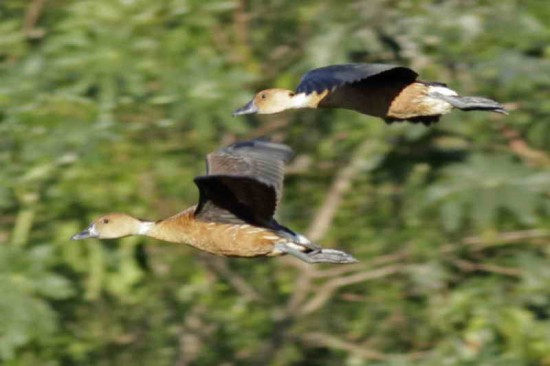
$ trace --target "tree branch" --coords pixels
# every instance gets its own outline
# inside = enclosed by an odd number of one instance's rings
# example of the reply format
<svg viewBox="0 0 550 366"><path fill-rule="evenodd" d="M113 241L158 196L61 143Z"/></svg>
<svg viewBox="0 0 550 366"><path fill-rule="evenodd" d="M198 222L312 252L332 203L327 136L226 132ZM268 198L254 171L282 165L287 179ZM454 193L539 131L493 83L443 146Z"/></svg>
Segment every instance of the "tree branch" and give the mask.
<svg viewBox="0 0 550 366"><path fill-rule="evenodd" d="M233 30L235 37L235 43L234 52L231 53L231 57L233 61L242 63L250 59L251 49L249 39L249 24L251 16L246 10L248 1L246 0L241 0L237 2L238 5L233 13Z"/></svg>
<svg viewBox="0 0 550 366"><path fill-rule="evenodd" d="M466 272L480 271L499 274L514 277L519 277L522 275L522 271L520 269L500 266L492 264L482 263L477 263L461 259L456 259L451 262L454 264L460 269Z"/></svg>
<svg viewBox="0 0 550 366"><path fill-rule="evenodd" d="M371 145L370 139L365 139L355 150L349 163L340 170L337 174L322 205L313 219L307 232L307 237L313 241L317 241L324 237L330 227L338 208L340 205L344 196L349 190L353 181L360 171L365 156Z"/></svg>
<svg viewBox="0 0 550 366"><path fill-rule="evenodd" d="M211 324L206 324L203 319L203 314L208 311L201 305L195 305L190 311L186 313L184 323L179 332L179 339L178 356L175 366L186 366L192 364L199 356L205 345L205 340L210 338L216 327Z"/></svg>
<svg viewBox="0 0 550 366"><path fill-rule="evenodd" d="M45 35L45 31L43 29L35 28L36 25L43 11L46 0L33 0L29 5L25 14L23 26L23 32L27 38L32 38L34 39L41 38Z"/></svg>
<svg viewBox="0 0 550 366"><path fill-rule="evenodd" d="M228 282L242 297L248 301L261 301L262 299L261 295L240 275L230 269L225 258L217 257L207 254L200 253L199 256L205 264L207 268L214 272L218 277Z"/></svg>
<svg viewBox="0 0 550 366"><path fill-rule="evenodd" d="M364 359L376 360L401 359L415 360L420 358L426 354L426 352L415 352L407 354L386 354L366 348L364 344L359 344L347 341L336 337L332 335L320 332L312 332L299 336L304 342L319 346L319 345L332 348L346 351L353 354L358 357Z"/></svg>
<svg viewBox="0 0 550 366"><path fill-rule="evenodd" d="M464 238L457 243L448 243L444 245L440 249L442 253L450 253L456 251L459 246L466 246L470 247L470 251L475 252L481 251L489 248L512 244L524 241L532 241L538 239L543 239L550 238L550 231L541 229L534 229L530 230L525 230L509 232L497 233L491 236L472 236Z"/></svg>
<svg viewBox="0 0 550 366"><path fill-rule="evenodd" d="M306 236L314 242L318 241L325 236L330 227L339 206L340 206L344 196L350 190L352 182L361 170L361 165L371 144L369 139L365 139L355 150L349 163L338 172L328 192L322 205L318 210L306 232ZM308 292L306 289L310 287L312 278L314 277L316 271L313 266L304 266L297 282L293 293L288 302L287 310L290 314L295 313L308 296Z"/></svg>
<svg viewBox="0 0 550 366"><path fill-rule="evenodd" d="M528 145L527 141L523 138L519 132L503 124L500 127L500 132L505 139L507 140L509 149L521 158L525 160L529 165L546 167L550 166L550 156L543 151L532 148Z"/></svg>
<svg viewBox="0 0 550 366"><path fill-rule="evenodd" d="M403 270L404 266L400 264L396 264L372 270L356 273L348 276L335 278L325 283L317 290L315 295L306 304L301 307L300 312L303 315L309 314L321 308L331 298L335 291L342 287L374 279L385 277L399 272Z"/></svg>

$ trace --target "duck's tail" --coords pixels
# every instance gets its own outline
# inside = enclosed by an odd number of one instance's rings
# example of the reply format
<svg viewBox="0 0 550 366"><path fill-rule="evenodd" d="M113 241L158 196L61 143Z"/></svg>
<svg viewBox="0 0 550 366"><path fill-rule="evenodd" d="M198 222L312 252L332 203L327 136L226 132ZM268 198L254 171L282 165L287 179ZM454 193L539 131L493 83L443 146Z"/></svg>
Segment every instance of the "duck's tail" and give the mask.
<svg viewBox="0 0 550 366"><path fill-rule="evenodd" d="M346 264L356 263L359 261L349 254L339 250L331 249L322 249L317 252L312 252L307 254L311 261L311 263L323 263Z"/></svg>
<svg viewBox="0 0 550 366"><path fill-rule="evenodd" d="M275 249L281 253L289 254L307 263L322 263L345 264L357 263L359 261L349 254L340 250L330 249L324 249L304 236L285 228L286 230L279 233L285 233L287 240L279 242L274 244Z"/></svg>
<svg viewBox="0 0 550 366"><path fill-rule="evenodd" d="M308 257L310 263L327 263L342 264L355 263L359 261L349 254L339 250L331 249L325 249L317 244L312 242L307 238L300 234L295 233L295 237L296 239L295 244L301 245L305 250L304 254Z"/></svg>
<svg viewBox="0 0 550 366"><path fill-rule="evenodd" d="M437 92L432 92L430 96L446 101L454 107L465 111L480 110L491 111L507 115L508 113L502 104L488 98L472 96L445 95Z"/></svg>

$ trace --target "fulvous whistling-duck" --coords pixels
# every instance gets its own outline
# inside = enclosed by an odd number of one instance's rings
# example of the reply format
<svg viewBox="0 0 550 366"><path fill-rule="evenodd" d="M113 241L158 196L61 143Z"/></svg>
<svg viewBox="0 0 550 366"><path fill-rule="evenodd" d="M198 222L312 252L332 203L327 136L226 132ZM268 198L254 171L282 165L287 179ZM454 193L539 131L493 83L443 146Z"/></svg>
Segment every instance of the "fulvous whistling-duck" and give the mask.
<svg viewBox="0 0 550 366"><path fill-rule="evenodd" d="M465 111L476 110L484 110L507 114L503 106L497 102L483 97L460 96L454 91L442 83L417 81L418 74L410 68L395 65L377 64L344 64L324 67L309 71L302 78L295 92L288 90L275 88L261 91L248 103L234 112L234 116L248 114L274 114L288 109L311 108L341 108L354 110L364 114L380 117L388 123L396 121L407 121L429 125L438 121L441 115L449 113L454 107Z"/></svg>
<svg viewBox="0 0 550 366"><path fill-rule="evenodd" d="M199 190L199 203L167 219L154 222L141 220L123 213L111 213L97 219L81 232L73 236L73 240L90 238L111 239L134 235L142 235L174 243L185 243L212 254L233 257L275 256L289 254L309 263L352 263L357 262L352 256L342 251L331 249L323 249L303 236L279 224L273 217L282 195L283 187L284 165L293 155L292 149L285 145L256 140L234 144L207 155L207 174L193 179Z"/></svg>

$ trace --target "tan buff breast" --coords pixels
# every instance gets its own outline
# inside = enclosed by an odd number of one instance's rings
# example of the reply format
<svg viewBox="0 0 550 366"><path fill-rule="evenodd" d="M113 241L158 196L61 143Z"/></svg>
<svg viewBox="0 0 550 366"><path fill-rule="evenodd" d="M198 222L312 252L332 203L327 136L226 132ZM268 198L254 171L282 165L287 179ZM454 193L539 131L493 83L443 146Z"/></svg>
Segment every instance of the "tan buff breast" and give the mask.
<svg viewBox="0 0 550 366"><path fill-rule="evenodd" d="M278 255L273 250L273 245L278 241L287 241L275 232L264 228L244 224L240 225L219 223L196 220L193 215L194 207L160 222L147 234L157 239L175 243L184 243L199 249L216 255L240 257L248 257Z"/></svg>

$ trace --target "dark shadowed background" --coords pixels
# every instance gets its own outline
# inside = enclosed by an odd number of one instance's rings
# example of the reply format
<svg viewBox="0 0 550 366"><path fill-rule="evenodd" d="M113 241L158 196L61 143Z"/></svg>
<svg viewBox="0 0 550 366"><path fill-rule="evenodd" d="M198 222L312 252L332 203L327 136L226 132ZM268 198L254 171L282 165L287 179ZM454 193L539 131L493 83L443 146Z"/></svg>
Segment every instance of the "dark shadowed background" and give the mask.
<svg viewBox="0 0 550 366"><path fill-rule="evenodd" d="M0 2L0 364L12 366L29 365L388 365L550 365L550 4L541 0L464 1L222 0L5 0ZM280 221L324 245L352 252L362 262L356 266L306 265L292 258L246 260L211 257L188 247L136 237L120 240L71 242L68 238L104 212L119 211L150 219L160 219L197 202L193 177L204 173L204 154L232 141L266 135L293 146L298 154L289 167ZM294 88L303 72L327 64L352 62L398 63L415 68L424 80L445 82L462 94L486 96L504 103L511 111L509 116L478 112L454 112L432 128L407 124L385 125L382 121L348 111L298 111L263 117L231 118L231 113L260 89L272 86Z"/></svg>

